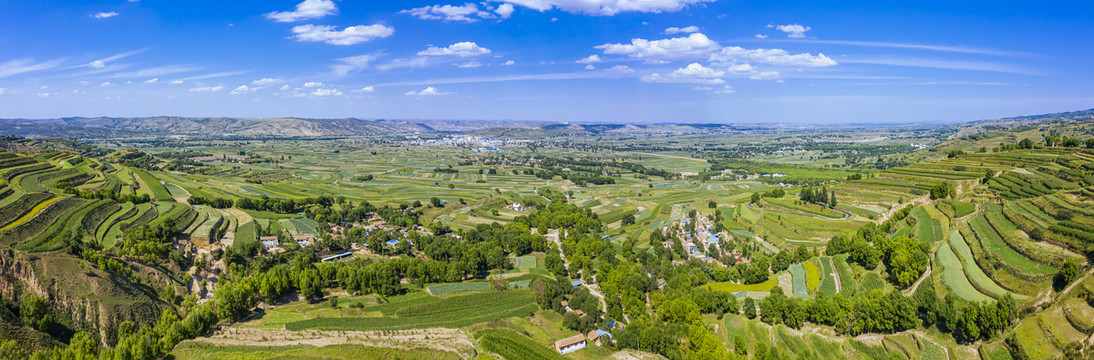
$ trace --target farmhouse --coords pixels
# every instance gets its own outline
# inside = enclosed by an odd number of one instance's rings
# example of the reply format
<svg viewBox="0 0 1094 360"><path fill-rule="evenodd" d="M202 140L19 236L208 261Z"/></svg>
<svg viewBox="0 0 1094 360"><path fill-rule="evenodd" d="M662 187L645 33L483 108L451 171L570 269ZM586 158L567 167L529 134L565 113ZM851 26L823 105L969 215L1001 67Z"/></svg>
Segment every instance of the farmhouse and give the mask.
<svg viewBox="0 0 1094 360"><path fill-rule="evenodd" d="M566 354L582 349L586 347L586 340L584 336L580 334L571 337L556 341L555 346L556 350L561 354Z"/></svg>
<svg viewBox="0 0 1094 360"><path fill-rule="evenodd" d="M294 241L296 241L300 247L304 247L310 245L311 245L315 242L315 238L313 236L307 235L298 235L294 236Z"/></svg>
<svg viewBox="0 0 1094 360"><path fill-rule="evenodd" d="M273 248L279 247L279 242L277 236L263 236L259 238L259 239L262 244L267 251Z"/></svg>

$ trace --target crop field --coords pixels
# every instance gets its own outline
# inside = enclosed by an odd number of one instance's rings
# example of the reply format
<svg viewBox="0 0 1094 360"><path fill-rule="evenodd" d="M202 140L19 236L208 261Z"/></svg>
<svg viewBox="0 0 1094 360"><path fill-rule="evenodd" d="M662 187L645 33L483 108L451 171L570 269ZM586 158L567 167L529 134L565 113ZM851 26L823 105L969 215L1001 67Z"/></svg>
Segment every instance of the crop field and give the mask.
<svg viewBox="0 0 1094 360"><path fill-rule="evenodd" d="M311 329L322 330L393 330L438 327L461 327L483 322L515 316L522 317L533 313L537 307L529 290L513 290L500 293L487 292L441 298L422 298L390 306L381 305L363 308L365 312L377 311L385 315L381 317L360 317L318 318L286 323L285 328L292 331Z"/></svg>
<svg viewBox="0 0 1094 360"><path fill-rule="evenodd" d="M812 296L821 282L821 275L820 271L817 266L813 261L807 261L801 264L804 268L806 277L807 285L807 294Z"/></svg>
<svg viewBox="0 0 1094 360"><path fill-rule="evenodd" d="M851 295L855 290L857 286L852 270L846 261L847 255L845 254L841 254L832 257L832 262L835 272L838 274L840 283L840 293L846 295Z"/></svg>
<svg viewBox="0 0 1094 360"><path fill-rule="evenodd" d="M941 245L936 253L936 264L940 265L942 273L943 282L949 290L959 297L967 301L985 301L993 299L981 293L970 283L965 274L961 261L954 253L948 243Z"/></svg>
<svg viewBox="0 0 1094 360"><path fill-rule="evenodd" d="M1020 254L1008 245L1007 245L999 234L991 225L984 214L981 214L973 217L970 221L971 227L984 249L996 255L1004 262L1018 271L1032 275L1045 275L1054 273L1055 269L1045 265L1036 262Z"/></svg>
<svg viewBox="0 0 1094 360"><path fill-rule="evenodd" d="M566 358L553 349L534 343L531 339L514 331L497 329L490 329L475 333L476 337L486 350L498 355L507 360L527 360L542 359L546 360L555 359L564 359Z"/></svg>
<svg viewBox="0 0 1094 360"><path fill-rule="evenodd" d="M344 359L363 359L450 360L460 359L460 355L455 353L424 349L402 349L387 347L375 347L359 345L332 345L317 347L308 345L286 346L235 346L215 345L196 342L182 342L172 352L173 358L181 360L249 360L274 359L329 359L333 360Z"/></svg>
<svg viewBox="0 0 1094 360"><path fill-rule="evenodd" d="M836 282L838 276L832 267L831 257L820 257L819 261L821 264L821 272L822 280L818 288L818 291L822 292L829 296L833 296L837 293Z"/></svg>
<svg viewBox="0 0 1094 360"><path fill-rule="evenodd" d="M994 298L999 298L1010 292L1004 289L1000 286L985 273L975 261L971 250L960 232L955 231L950 235L948 244L962 264L966 276L970 283L979 291ZM1027 296L1010 293L1018 300L1023 300Z"/></svg>
<svg viewBox="0 0 1094 360"><path fill-rule="evenodd" d="M805 268L804 268L802 264L791 264L789 270L793 277L793 295L803 299L809 299L809 291Z"/></svg>
<svg viewBox="0 0 1094 360"><path fill-rule="evenodd" d="M728 282L717 282L704 285L703 287L711 290L732 293L743 291L750 292L766 292L779 285L778 281L773 275L771 279L763 283L755 284L736 284Z"/></svg>

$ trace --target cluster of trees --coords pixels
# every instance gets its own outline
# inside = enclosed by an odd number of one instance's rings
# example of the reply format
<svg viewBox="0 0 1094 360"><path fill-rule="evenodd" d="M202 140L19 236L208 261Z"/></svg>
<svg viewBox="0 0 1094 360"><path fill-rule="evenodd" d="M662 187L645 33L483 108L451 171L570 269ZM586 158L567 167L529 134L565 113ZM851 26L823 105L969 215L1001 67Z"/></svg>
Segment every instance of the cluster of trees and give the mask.
<svg viewBox="0 0 1094 360"><path fill-rule="evenodd" d="M233 201L229 199L214 197L206 197L194 195L188 199L188 203L192 205L207 205L214 208L221 209L229 208L233 206Z"/></svg>
<svg viewBox="0 0 1094 360"><path fill-rule="evenodd" d="M956 187L952 183L948 182L940 182L932 187L930 191L930 195L931 199L939 199L952 198L956 197Z"/></svg>
<svg viewBox="0 0 1094 360"><path fill-rule="evenodd" d="M151 199L148 194L136 194L138 193L122 194L119 187L101 188L97 190L83 190L73 187L67 182L61 182L57 185L63 192L80 198L97 200L102 199L108 199L119 203L128 202L136 204L148 203Z"/></svg>
<svg viewBox="0 0 1094 360"><path fill-rule="evenodd" d="M358 205L354 205L343 197L332 198L331 203L319 203L314 206L304 210L304 216L312 219L322 224L328 223L345 224L364 221L369 219L370 213L374 213L389 224L402 227L412 227L419 224L419 213L404 205L398 207L390 206L377 206L363 200ZM336 209L331 206L335 203L340 204L340 209Z"/></svg>
<svg viewBox="0 0 1094 360"><path fill-rule="evenodd" d="M822 187L818 188L806 188L800 191L799 197L803 201L825 205L833 208L837 206L837 200L834 192L828 192L827 187Z"/></svg>
<svg viewBox="0 0 1094 360"><path fill-rule="evenodd" d="M929 262L930 245L926 243L903 236L891 239L883 229L872 222L859 228L854 235L849 238L842 235L838 235L832 238L826 250L826 254L832 255L848 253L848 259L857 263L869 270L875 269L880 261L884 260L888 271L889 281L900 288L905 288L913 284L926 269Z"/></svg>
<svg viewBox="0 0 1094 360"><path fill-rule="evenodd" d="M758 192L752 193L751 198L750 197L751 202L757 202L766 197L777 198L781 198L787 195L784 189L776 189L766 192Z"/></svg>
<svg viewBox="0 0 1094 360"><path fill-rule="evenodd" d="M597 215L589 209L566 203L566 198L562 196L555 196L547 207L540 208L529 214L520 216L514 219L514 222L537 228L541 233L545 233L547 229L559 228L574 232L582 233L599 232L602 225Z"/></svg>
<svg viewBox="0 0 1094 360"><path fill-rule="evenodd" d="M266 211L285 214L300 212L302 208L310 205L331 206L335 201L335 197L327 195L321 195L317 197L312 197L300 199L291 199L271 198L263 194L260 198L254 199L245 197L236 199L234 202L236 208L247 210Z"/></svg>

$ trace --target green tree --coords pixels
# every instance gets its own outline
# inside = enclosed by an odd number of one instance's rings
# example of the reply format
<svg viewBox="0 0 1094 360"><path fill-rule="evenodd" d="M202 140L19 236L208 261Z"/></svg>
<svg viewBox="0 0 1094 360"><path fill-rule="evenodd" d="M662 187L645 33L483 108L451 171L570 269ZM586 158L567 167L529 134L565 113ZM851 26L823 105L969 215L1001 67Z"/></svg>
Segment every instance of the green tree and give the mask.
<svg viewBox="0 0 1094 360"><path fill-rule="evenodd" d="M20 304L20 312L22 319L23 325L41 331L47 331L52 324L48 302L40 296L31 294L23 297Z"/></svg>

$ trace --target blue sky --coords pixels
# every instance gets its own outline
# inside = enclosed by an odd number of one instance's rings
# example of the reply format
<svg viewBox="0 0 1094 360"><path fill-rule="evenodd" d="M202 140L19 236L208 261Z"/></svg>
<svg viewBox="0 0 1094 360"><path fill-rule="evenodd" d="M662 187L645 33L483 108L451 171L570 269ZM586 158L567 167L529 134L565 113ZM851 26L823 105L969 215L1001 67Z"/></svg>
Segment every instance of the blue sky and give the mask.
<svg viewBox="0 0 1094 360"><path fill-rule="evenodd" d="M593 122L868 123L948 122L1094 108L1094 2L952 2L827 1L822 4L771 1L677 0L332 1L328 0L212 1L13 1L0 2L0 118L40 118L70 116L192 116L426 119L498 119Z"/></svg>

